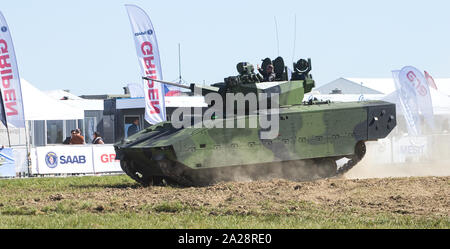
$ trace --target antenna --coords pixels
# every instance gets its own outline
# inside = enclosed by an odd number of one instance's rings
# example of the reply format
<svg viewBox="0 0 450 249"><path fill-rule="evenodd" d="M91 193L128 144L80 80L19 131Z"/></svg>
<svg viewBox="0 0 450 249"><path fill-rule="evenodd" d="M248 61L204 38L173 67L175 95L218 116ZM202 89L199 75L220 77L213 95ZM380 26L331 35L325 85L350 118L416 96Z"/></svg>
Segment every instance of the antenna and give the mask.
<svg viewBox="0 0 450 249"><path fill-rule="evenodd" d="M179 77L178 81L181 85L182 82L181 69L181 56L180 47L180 43L178 43L178 49L179 65Z"/></svg>
<svg viewBox="0 0 450 249"><path fill-rule="evenodd" d="M294 39L293 48L292 63L294 63L295 54L296 38L296 14L294 17Z"/></svg>
<svg viewBox="0 0 450 249"><path fill-rule="evenodd" d="M276 34L277 46L277 50L278 56L280 55L279 48L279 43L278 32L277 21L276 16L274 16L275 26Z"/></svg>
<svg viewBox="0 0 450 249"><path fill-rule="evenodd" d="M180 43L178 43L178 55L179 59L178 57L179 71L179 77L175 80L172 81L176 81L180 84L182 84L186 81L182 78L181 73L181 54Z"/></svg>

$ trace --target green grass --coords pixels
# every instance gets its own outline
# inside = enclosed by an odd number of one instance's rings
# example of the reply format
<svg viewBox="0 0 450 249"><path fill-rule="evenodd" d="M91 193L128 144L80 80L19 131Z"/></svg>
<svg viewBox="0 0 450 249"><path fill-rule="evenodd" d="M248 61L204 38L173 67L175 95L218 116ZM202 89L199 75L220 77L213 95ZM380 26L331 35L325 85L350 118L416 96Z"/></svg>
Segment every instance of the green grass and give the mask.
<svg viewBox="0 0 450 249"><path fill-rule="evenodd" d="M272 212L272 208L281 203L275 203L268 200L259 203L260 208L244 212L230 208L225 208L198 206L192 206L179 201L165 201L158 203L148 203L139 205L131 209L122 209L103 203L99 203L94 199L58 199L58 194L63 196L74 192L81 193L95 193L109 189L123 189L124 197L118 196L113 196L110 203L121 203L125 197L128 189L141 188L135 182L124 175L119 176L54 178L39 178L4 180L0 180L0 228L49 228L53 229L66 228L223 228L324 228L450 228L450 222L448 217L431 216L414 216L406 214L380 213L370 213L353 208L337 210L332 210L307 201L289 201L283 204L283 210L276 212ZM178 188L166 187L168 191L176 192ZM48 201L49 196L58 200ZM47 200L40 206L34 203L42 203Z"/></svg>
<svg viewBox="0 0 450 249"><path fill-rule="evenodd" d="M301 228L448 228L448 221L441 219L417 219L409 217L392 217L384 215L378 215L373 217L347 216L328 217L312 215L299 216L275 215L266 215L262 216L254 215L226 215L212 216L202 212L197 212L182 212L177 214L156 212L147 214L127 212L121 213L96 214L88 213L80 214L54 213L46 215L38 215L27 212L25 214L9 213L8 215L0 214L0 228L76 228L154 228L158 229L167 228L220 228L224 229L231 228L246 228L250 229L257 228L280 228L284 229Z"/></svg>

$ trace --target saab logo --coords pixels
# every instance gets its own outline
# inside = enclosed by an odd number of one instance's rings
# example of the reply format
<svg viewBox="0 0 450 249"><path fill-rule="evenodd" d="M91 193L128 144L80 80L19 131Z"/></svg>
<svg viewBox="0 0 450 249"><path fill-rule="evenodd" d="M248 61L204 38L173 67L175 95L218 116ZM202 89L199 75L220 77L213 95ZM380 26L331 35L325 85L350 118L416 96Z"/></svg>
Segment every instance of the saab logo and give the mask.
<svg viewBox="0 0 450 249"><path fill-rule="evenodd" d="M143 32L139 32L134 34L135 36L148 35L152 35L153 33L154 32L150 29L148 30Z"/></svg>
<svg viewBox="0 0 450 249"><path fill-rule="evenodd" d="M80 155L68 156L63 155L59 157L59 163L62 164L73 164L77 163L78 164L82 164L86 163L86 158L84 155ZM55 168L58 164L58 156L53 152L48 152L46 155L45 159L47 166L51 168Z"/></svg>
<svg viewBox="0 0 450 249"><path fill-rule="evenodd" d="M115 159L116 155L117 154L102 154L101 157L101 162L103 163L107 163L116 161L120 161L121 160L117 160Z"/></svg>
<svg viewBox="0 0 450 249"><path fill-rule="evenodd" d="M4 27L1 27L1 31L4 32L6 32L8 30L6 26L2 26Z"/></svg>
<svg viewBox="0 0 450 249"><path fill-rule="evenodd" d="M57 157L56 153L52 152L48 152L46 155L45 160L46 163L49 168L55 168L57 165L58 164Z"/></svg>
<svg viewBox="0 0 450 249"><path fill-rule="evenodd" d="M70 156L60 156L60 160L61 164L66 164L70 163L73 164L77 163L78 164L82 164L86 163L86 160L84 155L78 155L80 156L74 155L73 157L69 155Z"/></svg>

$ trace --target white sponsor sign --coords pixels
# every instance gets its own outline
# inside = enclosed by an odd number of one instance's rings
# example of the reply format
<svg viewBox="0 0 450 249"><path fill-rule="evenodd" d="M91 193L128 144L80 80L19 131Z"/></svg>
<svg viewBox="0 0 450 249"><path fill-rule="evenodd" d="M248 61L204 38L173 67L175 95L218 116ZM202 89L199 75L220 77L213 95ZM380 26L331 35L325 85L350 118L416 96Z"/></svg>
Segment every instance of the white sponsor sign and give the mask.
<svg viewBox="0 0 450 249"><path fill-rule="evenodd" d="M1 83L0 85L7 122L9 127L11 125L17 128L24 128L25 124L23 107L22 94L19 74L17 64L15 53L11 36L9 30L9 28L4 17L0 11L0 71Z"/></svg>
<svg viewBox="0 0 450 249"><path fill-rule="evenodd" d="M122 172L119 160L115 160L116 154L113 146L109 145L86 145L82 146L74 145L63 145L59 146L53 146L39 147L32 149L31 160L32 158L32 174L65 174L88 173Z"/></svg>
<svg viewBox="0 0 450 249"><path fill-rule="evenodd" d="M413 162L417 162L426 161L428 157L428 141L427 137L413 137L410 136L406 137L396 138L394 141L393 151L394 159L393 157L395 163Z"/></svg>
<svg viewBox="0 0 450 249"><path fill-rule="evenodd" d="M74 173L94 173L94 170L92 158L92 148L87 146L67 145L65 146L54 146L38 147L36 148L37 162L38 162L37 167L38 174L57 174L61 173L65 174Z"/></svg>
<svg viewBox="0 0 450 249"><path fill-rule="evenodd" d="M127 10L133 33L138 59L142 74L150 78L162 80L162 73L159 52L155 32L150 19L142 9L134 5L125 5ZM145 112L145 119L151 124L155 124L161 122L166 121L166 115L164 95L164 89L163 85L157 82L146 80L144 80Z"/></svg>
<svg viewBox="0 0 450 249"><path fill-rule="evenodd" d="M94 146L92 147L93 153L93 160L95 173L110 172L120 172L122 171L119 160L115 160L116 154L113 146L108 145L102 146L104 145L97 145L99 146Z"/></svg>

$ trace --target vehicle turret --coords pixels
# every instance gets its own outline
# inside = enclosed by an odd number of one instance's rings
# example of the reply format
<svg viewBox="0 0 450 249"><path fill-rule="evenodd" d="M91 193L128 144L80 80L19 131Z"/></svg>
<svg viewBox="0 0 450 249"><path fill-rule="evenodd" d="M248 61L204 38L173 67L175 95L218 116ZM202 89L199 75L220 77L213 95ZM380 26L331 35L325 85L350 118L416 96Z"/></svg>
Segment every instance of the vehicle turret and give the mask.
<svg viewBox="0 0 450 249"><path fill-rule="evenodd" d="M247 62L239 62L236 67L239 75L226 77L223 82L215 83L209 86L205 86L193 83L188 86L161 80L157 80L146 77L141 77L146 80L150 80L186 89L188 89L195 94L200 94L204 96L209 93L219 93L225 101L227 93L241 93L245 95L250 93L254 93L259 97L258 93L267 93L270 100L270 94L279 94L279 105L281 106L302 104L304 94L309 92L316 85L310 73L311 69L311 59L306 60L302 58L293 64L293 70L291 73L284 64L282 57L278 57L270 62L269 58L264 59L262 65L263 69L269 63L273 64L275 76L273 81L265 82L262 75L258 72L255 73L253 65Z"/></svg>

